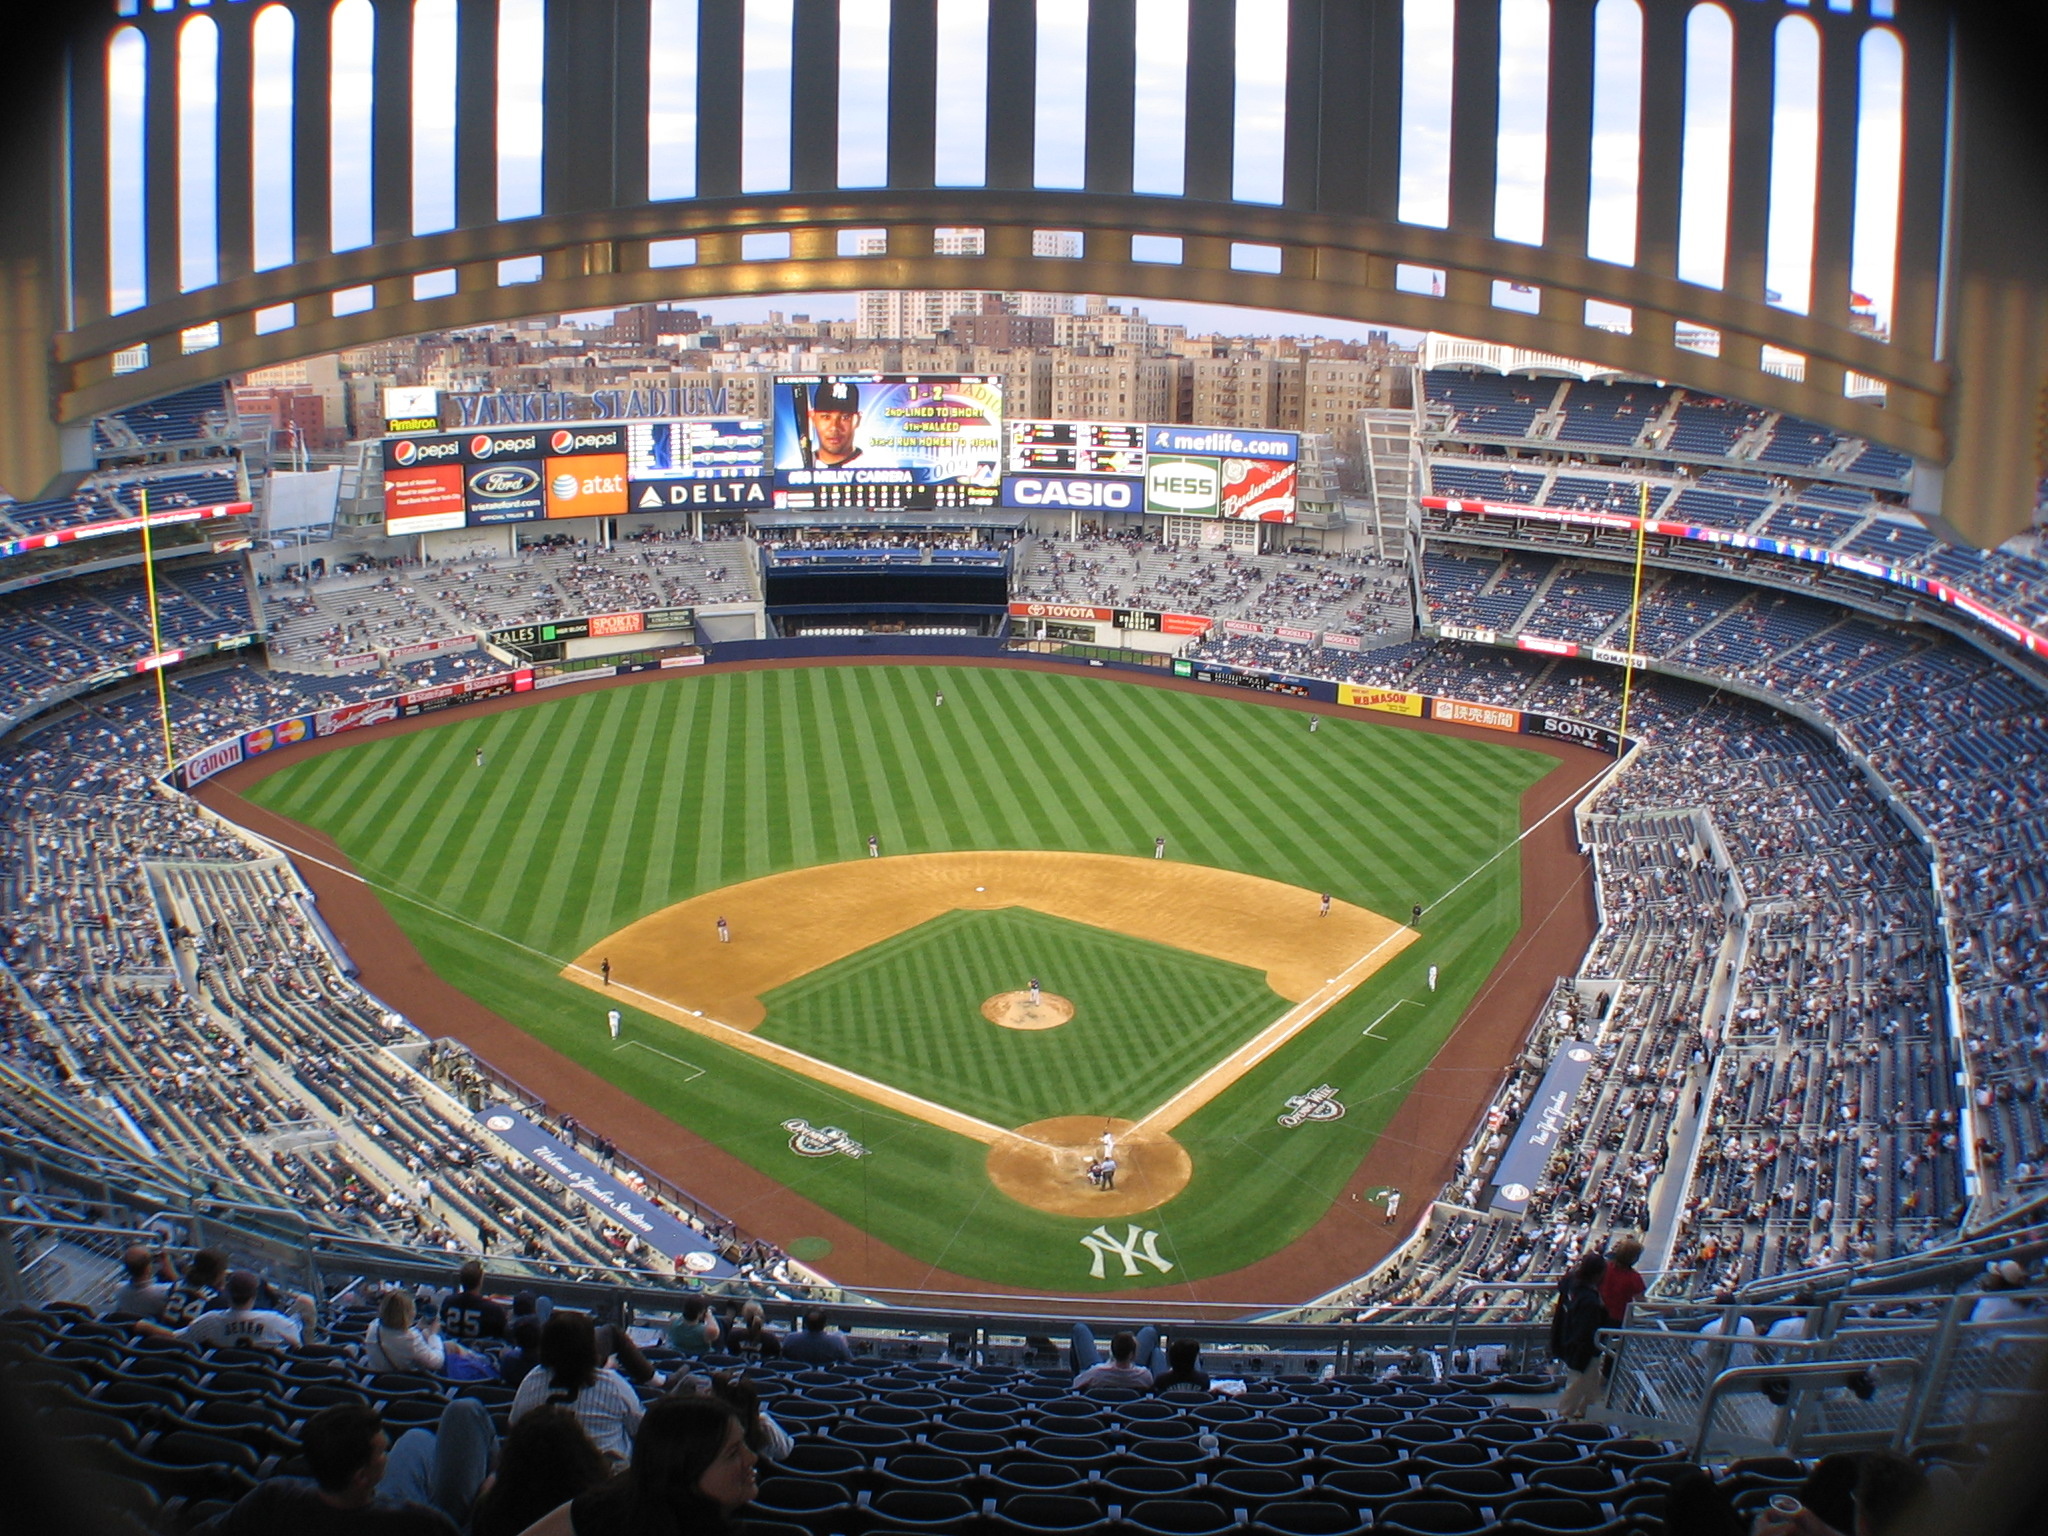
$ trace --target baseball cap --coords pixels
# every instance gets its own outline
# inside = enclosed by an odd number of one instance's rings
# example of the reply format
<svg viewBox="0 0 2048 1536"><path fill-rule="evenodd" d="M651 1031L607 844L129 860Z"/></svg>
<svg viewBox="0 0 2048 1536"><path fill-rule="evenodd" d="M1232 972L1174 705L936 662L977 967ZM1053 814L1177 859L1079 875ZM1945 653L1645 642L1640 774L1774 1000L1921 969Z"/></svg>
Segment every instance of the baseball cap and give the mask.
<svg viewBox="0 0 2048 1536"><path fill-rule="evenodd" d="M843 380L832 380L813 386L811 408L815 411L859 412L860 398L858 386Z"/></svg>

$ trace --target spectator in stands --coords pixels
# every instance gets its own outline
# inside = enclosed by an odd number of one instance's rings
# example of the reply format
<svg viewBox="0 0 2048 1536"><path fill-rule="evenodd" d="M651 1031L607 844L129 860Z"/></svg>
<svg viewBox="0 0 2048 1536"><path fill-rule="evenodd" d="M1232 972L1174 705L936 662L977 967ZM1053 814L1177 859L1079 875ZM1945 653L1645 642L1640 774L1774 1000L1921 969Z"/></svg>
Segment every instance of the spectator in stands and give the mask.
<svg viewBox="0 0 2048 1536"><path fill-rule="evenodd" d="M1758 1333L1754 1323L1747 1315L1725 1310L1715 1314L1697 1331L1704 1338L1717 1338L1726 1333L1735 1338L1752 1338ZM1699 1347L1695 1352L1710 1360L1709 1375L1723 1369L1754 1363L1756 1352L1752 1347L1725 1346L1721 1348ZM1715 1304L1723 1308L1733 1308L1737 1302L1733 1291L1717 1292ZM1724 1361L1718 1357L1724 1354L1728 1357Z"/></svg>
<svg viewBox="0 0 2048 1536"><path fill-rule="evenodd" d="M540 1331L539 1365L521 1380L511 1407L510 1422L515 1425L528 1413L546 1403L569 1406L601 1452L623 1461L643 1417L640 1399L622 1375L600 1364L596 1329L588 1313L559 1311L552 1312Z"/></svg>
<svg viewBox="0 0 2048 1536"><path fill-rule="evenodd" d="M570 1409L545 1405L531 1412L510 1430L503 1443L499 1473L477 1503L470 1529L472 1536L516 1536L550 1512L610 1477L611 1467Z"/></svg>
<svg viewBox="0 0 2048 1536"><path fill-rule="evenodd" d="M670 1323L667 1336L670 1346L684 1355L697 1356L706 1353L718 1343L721 1333L718 1321L702 1295L691 1295L682 1301L680 1316Z"/></svg>
<svg viewBox="0 0 2048 1536"><path fill-rule="evenodd" d="M532 1293L523 1292L514 1298L514 1310L506 1333L511 1346L499 1356L499 1376L505 1384L517 1386L539 1363L539 1344L542 1322L533 1305Z"/></svg>
<svg viewBox="0 0 2048 1536"><path fill-rule="evenodd" d="M1686 1467L1667 1486L1664 1504L1664 1529L1667 1536L1744 1536L1745 1526L1734 1506L1730 1492L1715 1481L1711 1474L1697 1467Z"/></svg>
<svg viewBox="0 0 2048 1536"><path fill-rule="evenodd" d="M755 1492L755 1455L747 1445L744 1425L730 1405L716 1398L668 1398L650 1407L635 1438L631 1463L624 1473L588 1491L529 1528L529 1536L668 1536L733 1536L733 1513L752 1500Z"/></svg>
<svg viewBox="0 0 2048 1536"><path fill-rule="evenodd" d="M1834 1525L1802 1497L1800 1510L1783 1516L1766 1508L1757 1519L1753 1536L1889 1536L1913 1528L1928 1529L1928 1512L1920 1507L1928 1494L1929 1480L1924 1470L1910 1458L1893 1451L1874 1451L1857 1454L1851 1524L1843 1526ZM1941 1529L1968 1529L1943 1522ZM1838 1502L1832 1513L1841 1514Z"/></svg>
<svg viewBox="0 0 2048 1536"><path fill-rule="evenodd" d="M197 1250L188 1262L182 1279L170 1288L164 1305L156 1319L167 1328L181 1327L221 1304L217 1291L227 1270L228 1255L217 1247Z"/></svg>
<svg viewBox="0 0 2048 1536"><path fill-rule="evenodd" d="M173 1329L147 1321L137 1322L138 1329L159 1337L168 1337L203 1347L231 1345L279 1350L295 1347L302 1341L301 1324L279 1312L254 1306L262 1283L251 1271L237 1270L227 1277L226 1290L227 1309L206 1311L182 1328Z"/></svg>
<svg viewBox="0 0 2048 1536"><path fill-rule="evenodd" d="M1629 1305L1644 1293L1647 1286L1634 1267L1643 1253L1642 1243L1632 1237L1624 1237L1613 1245L1606 1254L1608 1262L1600 1283L1601 1300L1610 1326L1624 1327Z"/></svg>
<svg viewBox="0 0 2048 1536"><path fill-rule="evenodd" d="M849 1341L844 1334L829 1328L829 1319L823 1309L813 1308L804 1315L802 1329L789 1335L782 1343L782 1353L784 1358L812 1365L823 1365L852 1361L852 1353Z"/></svg>
<svg viewBox="0 0 2048 1536"><path fill-rule="evenodd" d="M1096 1385L1131 1388L1140 1391L1152 1389L1154 1374L1148 1367L1135 1363L1142 1349L1148 1359L1156 1345L1156 1330L1148 1327L1135 1336L1127 1331L1119 1331L1111 1340L1109 1362L1102 1362L1091 1330L1084 1324L1075 1324L1071 1344L1077 1371L1072 1384L1075 1391L1084 1391Z"/></svg>
<svg viewBox="0 0 2048 1536"><path fill-rule="evenodd" d="M506 1313L501 1305L482 1294L483 1270L478 1260L468 1260L458 1270L459 1289L441 1308L442 1330L448 1338L469 1341L484 1338L503 1338L506 1334Z"/></svg>
<svg viewBox="0 0 2048 1536"><path fill-rule="evenodd" d="M787 1431L762 1408L757 1388L750 1378L724 1371L717 1371L708 1376L692 1374L679 1377L671 1392L674 1397L713 1397L731 1406L744 1426L748 1446L760 1459L773 1463L785 1461L795 1444Z"/></svg>
<svg viewBox="0 0 2048 1536"><path fill-rule="evenodd" d="M1200 1343L1192 1337L1178 1336L1170 1341L1166 1351L1169 1368L1166 1372L1155 1376L1152 1384L1154 1392L1163 1393L1177 1389L1207 1391L1212 1383L1208 1374L1199 1368Z"/></svg>
<svg viewBox="0 0 2048 1536"><path fill-rule="evenodd" d="M487 1411L473 1400L457 1399L443 1413L439 1431L409 1430L394 1449L376 1408L363 1404L335 1405L312 1415L301 1432L302 1451L313 1479L273 1478L261 1483L231 1509L199 1529L213 1536L271 1536L286 1530L297 1536L346 1536L350 1533L372 1533L376 1536L453 1536L484 1478L495 1438Z"/></svg>
<svg viewBox="0 0 2048 1536"><path fill-rule="evenodd" d="M736 1326L727 1337L727 1347L734 1352L750 1359L776 1359L782 1355L782 1335L767 1325L764 1311L759 1302L750 1300L741 1307Z"/></svg>
<svg viewBox="0 0 2048 1536"><path fill-rule="evenodd" d="M113 1318L159 1318L171 1297L171 1283L177 1278L168 1254L161 1250L154 1252L141 1245L132 1245L124 1253L122 1263L126 1278L115 1291L108 1315Z"/></svg>
<svg viewBox="0 0 2048 1536"><path fill-rule="evenodd" d="M1588 1254L1561 1280L1551 1325L1551 1355L1566 1366L1567 1382L1556 1409L1561 1420L1580 1421L1596 1398L1601 1385L1600 1358L1597 1335L1608 1319L1599 1288L1607 1265L1604 1255Z"/></svg>
<svg viewBox="0 0 2048 1536"><path fill-rule="evenodd" d="M1985 1293L1972 1307L1969 1318L1971 1322L2006 1321L2032 1316L2034 1311L2028 1303L2007 1293L2025 1288L2027 1277L2025 1267L2017 1260L2008 1259L1991 1263L1979 1280L1979 1288Z"/></svg>
<svg viewBox="0 0 2048 1536"><path fill-rule="evenodd" d="M410 1372L439 1373L445 1362L445 1348L438 1337L439 1319L416 1322L415 1298L401 1289L385 1293L377 1318L368 1325L364 1343L364 1360L371 1370L379 1372Z"/></svg>

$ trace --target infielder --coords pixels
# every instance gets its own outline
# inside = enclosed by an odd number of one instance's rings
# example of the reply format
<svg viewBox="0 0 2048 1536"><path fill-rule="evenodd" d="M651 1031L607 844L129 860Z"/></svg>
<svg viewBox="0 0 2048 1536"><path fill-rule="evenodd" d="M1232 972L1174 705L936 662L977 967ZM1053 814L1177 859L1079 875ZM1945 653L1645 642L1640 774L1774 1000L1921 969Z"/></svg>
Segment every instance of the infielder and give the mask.
<svg viewBox="0 0 2048 1536"><path fill-rule="evenodd" d="M1401 1197L1401 1192L1396 1189L1388 1192L1385 1205L1385 1224L1391 1226L1397 1218Z"/></svg>
<svg viewBox="0 0 2048 1536"><path fill-rule="evenodd" d="M619 1038L621 1025L621 1014L619 1010L613 1009L608 1011L607 1017L610 1037L615 1040Z"/></svg>
<svg viewBox="0 0 2048 1536"><path fill-rule="evenodd" d="M1326 917L1330 914L1332 899L1331 893L1323 893L1320 898L1319 917Z"/></svg>
<svg viewBox="0 0 2048 1536"><path fill-rule="evenodd" d="M1429 989L1432 993L1437 990L1439 972L1437 965L1432 965L1428 968L1427 981Z"/></svg>
<svg viewBox="0 0 2048 1536"><path fill-rule="evenodd" d="M608 958L601 958L600 971L602 983L605 987L610 987L611 969Z"/></svg>
<svg viewBox="0 0 2048 1536"><path fill-rule="evenodd" d="M1163 859L1165 854L1166 840L1163 836L1156 836L1155 841L1155 859Z"/></svg>
<svg viewBox="0 0 2048 1536"><path fill-rule="evenodd" d="M1039 979L1034 976L1029 980L1029 1005L1034 1008L1039 1005L1041 997L1041 988Z"/></svg>
<svg viewBox="0 0 2048 1536"><path fill-rule="evenodd" d="M730 929L727 921L721 914L716 921L716 926L719 942L723 944L730 942Z"/></svg>
<svg viewBox="0 0 2048 1536"><path fill-rule="evenodd" d="M867 839L867 845L869 857L874 858L879 858L879 844L878 835L871 834Z"/></svg>

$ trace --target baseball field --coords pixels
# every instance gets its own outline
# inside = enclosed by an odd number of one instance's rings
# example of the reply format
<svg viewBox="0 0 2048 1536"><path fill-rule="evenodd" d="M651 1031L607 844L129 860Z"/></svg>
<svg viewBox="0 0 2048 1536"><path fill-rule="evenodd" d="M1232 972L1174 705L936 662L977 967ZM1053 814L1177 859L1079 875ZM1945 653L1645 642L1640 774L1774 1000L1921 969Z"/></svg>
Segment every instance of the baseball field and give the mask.
<svg viewBox="0 0 2048 1536"><path fill-rule="evenodd" d="M1176 1285L1238 1270L1289 1245L1325 1217L1507 949L1526 915L1518 847L1524 792L1560 764L1523 746L1397 728L1348 711L1324 720L1258 703L1043 670L897 665L716 671L526 702L263 765L238 792L342 854L437 976L526 1035L763 1176L699 1194L831 1275L851 1229L950 1277L1067 1294ZM749 1193L769 1180L800 1197L750 1221ZM1106 1130L1117 1166L1114 1189L1089 1181ZM806 1232L790 1208L830 1214Z"/></svg>

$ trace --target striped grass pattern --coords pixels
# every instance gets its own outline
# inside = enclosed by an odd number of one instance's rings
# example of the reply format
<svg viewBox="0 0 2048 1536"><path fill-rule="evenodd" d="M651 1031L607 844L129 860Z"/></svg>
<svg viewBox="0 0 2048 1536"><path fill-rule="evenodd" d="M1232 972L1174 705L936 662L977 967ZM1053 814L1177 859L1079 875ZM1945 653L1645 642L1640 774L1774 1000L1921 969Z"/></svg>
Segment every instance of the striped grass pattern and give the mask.
<svg viewBox="0 0 2048 1536"><path fill-rule="evenodd" d="M863 856L871 832L889 854L991 848L1146 854L1163 834L1170 858L1242 871L1337 896L1403 920L1413 902L1431 905L1423 936L1334 1010L1179 1128L1196 1161L1190 1187L1149 1219L1180 1256L1176 1279L1234 1267L1284 1243L1321 1213L1460 1014L1519 923L1518 798L1553 762L1514 745L1462 741L1345 717L1310 735L1302 715L1246 701L1124 684L1106 676L892 664L678 675L446 724L289 763L250 791L254 800L332 835L440 974L524 1029L885 1241L956 1271L1014 1284L1075 1287L1072 1222L1010 1204L980 1176L981 1147L694 1038L682 1054L706 1070L696 1079L644 1050L614 1051L589 993L555 977L565 959L637 918L698 893L774 872ZM792 1115L844 1126L877 1153L858 1160L795 1158L779 1123ZM1346 1091L1347 1117L1290 1132L1274 1126L1285 1096L1328 1080ZM670 1048L674 1026L628 1010L627 1037ZM1000 1071L991 1059L966 1079L994 1090ZM1429 964L1443 967L1438 993L1421 985ZM831 1023L855 1050L857 1023ZM1362 1028L1406 999L1371 1035Z"/></svg>

